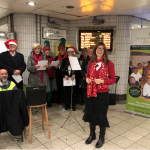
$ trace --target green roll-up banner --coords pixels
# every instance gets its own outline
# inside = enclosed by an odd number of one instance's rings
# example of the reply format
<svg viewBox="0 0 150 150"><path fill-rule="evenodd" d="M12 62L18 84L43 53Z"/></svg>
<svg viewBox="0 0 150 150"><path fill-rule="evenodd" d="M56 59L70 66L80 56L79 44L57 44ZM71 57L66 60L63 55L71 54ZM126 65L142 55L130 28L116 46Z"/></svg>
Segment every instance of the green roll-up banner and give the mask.
<svg viewBox="0 0 150 150"><path fill-rule="evenodd" d="M145 116L150 116L150 30L149 28L145 28L143 29L135 29L131 30L131 36L130 55L129 69L128 84L127 90L126 107L126 111L130 112L134 114L139 114Z"/></svg>

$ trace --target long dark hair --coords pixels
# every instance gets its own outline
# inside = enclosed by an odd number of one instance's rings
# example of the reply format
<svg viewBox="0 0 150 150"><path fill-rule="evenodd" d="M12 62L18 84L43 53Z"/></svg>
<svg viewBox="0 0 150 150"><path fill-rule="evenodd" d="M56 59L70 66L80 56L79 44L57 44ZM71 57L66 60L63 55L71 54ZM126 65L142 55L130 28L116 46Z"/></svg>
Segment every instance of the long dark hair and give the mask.
<svg viewBox="0 0 150 150"><path fill-rule="evenodd" d="M103 46L104 52L103 56L104 58L104 62L107 67L108 65L108 61L109 63L108 56L108 55L106 47L104 43L102 42L98 42L95 46L93 50L91 62L92 63L97 61L96 49L97 51L98 46Z"/></svg>

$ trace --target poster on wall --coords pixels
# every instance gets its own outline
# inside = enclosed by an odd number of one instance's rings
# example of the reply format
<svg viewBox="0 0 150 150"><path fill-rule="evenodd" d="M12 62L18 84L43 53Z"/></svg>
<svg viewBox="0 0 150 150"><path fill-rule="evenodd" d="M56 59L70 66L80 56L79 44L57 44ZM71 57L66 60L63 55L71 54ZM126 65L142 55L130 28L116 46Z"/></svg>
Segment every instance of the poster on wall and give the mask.
<svg viewBox="0 0 150 150"><path fill-rule="evenodd" d="M62 38L65 38L66 40L66 30L55 29L51 28L47 28L43 27L43 39L54 39L52 40L58 39L58 40Z"/></svg>
<svg viewBox="0 0 150 150"><path fill-rule="evenodd" d="M133 114L137 114L150 117L150 29L148 28L144 28L146 29L135 29L131 30L131 36L130 55L129 69L128 84L127 92L126 107L126 111L128 112L132 112Z"/></svg>

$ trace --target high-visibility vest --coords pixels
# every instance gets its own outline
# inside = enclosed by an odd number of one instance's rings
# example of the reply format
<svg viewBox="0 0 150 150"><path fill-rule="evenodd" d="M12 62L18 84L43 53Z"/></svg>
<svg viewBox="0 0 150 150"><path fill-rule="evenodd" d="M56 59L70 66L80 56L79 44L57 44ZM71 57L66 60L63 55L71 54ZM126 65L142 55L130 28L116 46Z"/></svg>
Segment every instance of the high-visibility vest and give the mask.
<svg viewBox="0 0 150 150"><path fill-rule="evenodd" d="M2 91L13 90L13 88L17 85L15 83L11 81L10 84L10 85L7 89L3 89L0 85L0 91Z"/></svg>

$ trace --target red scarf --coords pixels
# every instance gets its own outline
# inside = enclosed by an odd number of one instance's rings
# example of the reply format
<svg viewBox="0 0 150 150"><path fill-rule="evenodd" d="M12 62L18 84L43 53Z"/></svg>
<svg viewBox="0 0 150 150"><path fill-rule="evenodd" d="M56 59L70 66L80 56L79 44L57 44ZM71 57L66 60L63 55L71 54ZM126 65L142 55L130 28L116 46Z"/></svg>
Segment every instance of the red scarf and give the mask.
<svg viewBox="0 0 150 150"><path fill-rule="evenodd" d="M67 56L68 56L66 52L65 53L63 57L62 58L59 52L58 57L57 61L58 60L61 61L63 59L67 58Z"/></svg>
<svg viewBox="0 0 150 150"><path fill-rule="evenodd" d="M38 65L38 61L41 61L42 59L41 51L39 54L35 54L33 51L33 54L35 65ZM43 70L40 70L40 80L42 84L43 82ZM35 72L38 73L38 71Z"/></svg>
<svg viewBox="0 0 150 150"><path fill-rule="evenodd" d="M97 97L97 88L98 90L103 89L108 89L108 85L100 84L96 85L95 81L93 80L96 79L96 62L95 62L93 63L92 64L92 65L90 69L90 79L92 80L91 83L87 85L87 97ZM99 79L108 79L109 73L108 74L108 69L105 64L103 60L103 57L101 58L98 60L97 59L97 63L102 62L101 65L99 73Z"/></svg>
<svg viewBox="0 0 150 150"><path fill-rule="evenodd" d="M86 59L84 58L86 57L82 56L82 60Z"/></svg>

